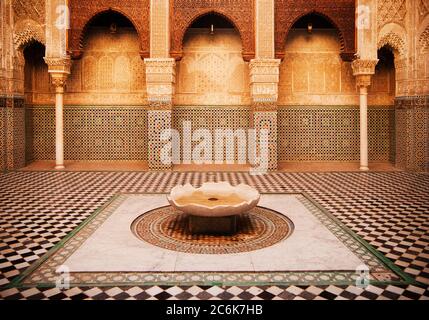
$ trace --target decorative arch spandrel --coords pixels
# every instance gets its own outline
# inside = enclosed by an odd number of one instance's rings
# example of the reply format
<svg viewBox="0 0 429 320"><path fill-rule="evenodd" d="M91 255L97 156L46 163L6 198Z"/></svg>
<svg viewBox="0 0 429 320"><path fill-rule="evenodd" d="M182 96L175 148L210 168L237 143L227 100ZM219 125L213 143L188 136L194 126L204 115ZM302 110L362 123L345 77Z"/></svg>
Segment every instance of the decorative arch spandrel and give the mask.
<svg viewBox="0 0 429 320"><path fill-rule="evenodd" d="M110 0L94 0L88 1L74 0L70 0L70 20L69 43L69 50L72 58L77 59L81 57L83 53L83 41L85 36L85 32L87 27L93 18L105 12L113 11L123 15L132 23L137 32L139 37L140 52L141 58L149 57L150 47L149 36L150 38L150 0L124 0L120 1Z"/></svg>
<svg viewBox="0 0 429 320"><path fill-rule="evenodd" d="M277 58L283 58L287 36L294 23L302 17L309 14L314 13L320 15L328 20L335 26L339 33L339 37L341 45L341 56L344 61L349 61L353 60L356 51L355 44L355 0L341 0L337 1L325 0L275 0L275 49Z"/></svg>
<svg viewBox="0 0 429 320"><path fill-rule="evenodd" d="M255 57L254 9L254 0L239 0L235 1L225 0L171 0L170 17L170 24L171 44L170 53L173 58L180 60L183 55L183 42L184 36L187 30L195 20L204 15L212 13L222 16L233 24L237 29L241 37L243 49L243 58L246 62Z"/></svg>

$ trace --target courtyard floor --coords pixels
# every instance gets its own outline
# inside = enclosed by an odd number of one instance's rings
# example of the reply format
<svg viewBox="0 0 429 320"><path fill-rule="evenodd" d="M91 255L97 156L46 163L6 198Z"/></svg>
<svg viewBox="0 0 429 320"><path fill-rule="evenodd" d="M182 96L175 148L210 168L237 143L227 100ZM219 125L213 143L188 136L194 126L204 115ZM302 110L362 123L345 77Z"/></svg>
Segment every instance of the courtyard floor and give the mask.
<svg viewBox="0 0 429 320"><path fill-rule="evenodd" d="M429 299L429 175L404 172L275 172L255 177L245 172L160 172L138 171L133 172L115 171L17 171L0 174L0 284L0 298L5 299L236 299ZM285 286L273 285L251 286L156 285L144 286L83 286L62 290L50 287L8 287L13 279L18 277L115 195L121 193L150 193L167 192L177 184L190 183L197 186L205 181L228 181L233 184L242 182L253 186L263 193L306 193L328 212L420 284L406 285L371 285L364 289L351 285L295 285Z"/></svg>

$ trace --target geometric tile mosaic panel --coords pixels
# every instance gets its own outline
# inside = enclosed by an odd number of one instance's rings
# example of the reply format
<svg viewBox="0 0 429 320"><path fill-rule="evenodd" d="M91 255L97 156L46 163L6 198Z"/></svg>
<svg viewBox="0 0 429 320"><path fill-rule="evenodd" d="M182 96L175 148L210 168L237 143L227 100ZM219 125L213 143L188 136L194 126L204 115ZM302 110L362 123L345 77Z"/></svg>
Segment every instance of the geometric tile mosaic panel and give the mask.
<svg viewBox="0 0 429 320"><path fill-rule="evenodd" d="M402 169L421 172L429 172L429 96L417 96L413 97L397 97L395 100L396 126L396 140L397 166Z"/></svg>
<svg viewBox="0 0 429 320"><path fill-rule="evenodd" d="M65 160L148 160L147 110L143 107L121 107L67 106L64 113L65 139ZM332 108L320 107L280 107L278 111L278 161L355 161L359 159L359 108L338 107ZM182 121L191 121L193 131L200 128L206 128L213 132L217 128L243 129L247 130L250 126L250 107L224 107L180 106L172 110L172 126L182 135ZM55 159L55 116L53 107L39 106L29 106L26 110L26 161ZM371 107L368 112L369 161L395 161L395 113L393 109ZM237 146L234 151L234 160L238 161ZM198 141L193 141L192 146L198 145Z"/></svg>
<svg viewBox="0 0 429 320"><path fill-rule="evenodd" d="M329 107L324 106L318 107L287 107L279 107L278 114L278 155L279 161L354 161L359 160L360 153L359 148L359 107ZM394 114L394 110L386 107L368 107L368 149L370 161L394 161Z"/></svg>
<svg viewBox="0 0 429 320"><path fill-rule="evenodd" d="M145 107L123 106L114 107L94 106L66 106L64 112L64 148L66 160L147 160L147 111ZM28 160L46 160L55 158L55 111L53 107L39 106L29 106L27 110L27 154Z"/></svg>
<svg viewBox="0 0 429 320"><path fill-rule="evenodd" d="M277 170L278 158L277 148L278 144L277 142L278 136L277 128L278 124L278 113L274 111L253 111L252 114L253 120L252 118L254 128L257 130L257 142L261 141L260 138L260 133L263 129L268 131L268 170ZM261 151L261 146L258 146L258 150Z"/></svg>
<svg viewBox="0 0 429 320"><path fill-rule="evenodd" d="M178 131L183 140L183 121L191 121L192 133L198 129L207 129L214 135L216 129L220 129L224 128L233 130L242 129L246 131L246 137L247 135L247 130L250 125L250 108L245 106L175 106L172 115L172 127ZM235 162L239 160L238 153L240 149L235 142L233 155L227 155L225 146L223 152L223 159L233 158ZM191 154L183 154L186 150L181 150L184 159L192 159ZM200 141L192 141L192 150ZM213 157L215 156L214 139L212 141L213 145L212 147ZM240 155L243 156L247 159L247 155Z"/></svg>
<svg viewBox="0 0 429 320"><path fill-rule="evenodd" d="M25 124L24 126L25 120L25 110L21 105L18 107L14 107L12 111L13 115L13 132L8 132L8 134L13 134L13 168L9 169L16 169L25 166Z"/></svg>
<svg viewBox="0 0 429 320"><path fill-rule="evenodd" d="M161 135L163 131L167 129L171 129L172 113L170 110L149 110L147 114L148 124L148 130L147 134L148 138L148 164L150 170L167 170L171 168L171 164L167 163L163 163L162 159L161 159L163 148L166 144L166 142L161 140Z"/></svg>
<svg viewBox="0 0 429 320"><path fill-rule="evenodd" d="M5 107L4 107L0 105L0 171L4 171L6 168L6 118L5 120L6 111Z"/></svg>

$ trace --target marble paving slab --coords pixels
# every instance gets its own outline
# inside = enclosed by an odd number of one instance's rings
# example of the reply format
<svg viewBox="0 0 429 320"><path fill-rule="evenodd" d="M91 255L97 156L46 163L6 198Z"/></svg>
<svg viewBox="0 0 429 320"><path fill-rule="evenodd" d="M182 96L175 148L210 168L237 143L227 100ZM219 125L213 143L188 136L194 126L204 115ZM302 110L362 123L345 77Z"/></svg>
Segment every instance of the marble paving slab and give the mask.
<svg viewBox="0 0 429 320"><path fill-rule="evenodd" d="M70 285L81 286L103 285L110 286L133 285L263 285L267 284L288 285L356 284L363 275L355 270L365 265L368 269L367 277L374 283L391 284L399 284L405 281L386 258L346 227L307 195L303 193L294 194L278 193L262 194L259 205L268 208L288 217L294 224L293 233L287 238L269 247L246 252L231 254L197 254L172 251L155 246L137 238L131 231L131 224L138 217L148 211L167 205L166 194L144 193L146 194L118 194L103 206L14 281L14 285L25 286L54 286L66 279Z"/></svg>
<svg viewBox="0 0 429 320"><path fill-rule="evenodd" d="M364 263L352 252L333 234L298 200L296 195L262 195L259 205L277 211L291 219L295 227L291 236L272 246L254 251L232 254L198 254L178 252L165 249L152 245L137 238L131 231L130 226L134 220L145 212L168 204L165 194L153 194L151 195L129 195L122 203L107 219L65 262L71 272L150 271L286 271L347 270L354 270Z"/></svg>

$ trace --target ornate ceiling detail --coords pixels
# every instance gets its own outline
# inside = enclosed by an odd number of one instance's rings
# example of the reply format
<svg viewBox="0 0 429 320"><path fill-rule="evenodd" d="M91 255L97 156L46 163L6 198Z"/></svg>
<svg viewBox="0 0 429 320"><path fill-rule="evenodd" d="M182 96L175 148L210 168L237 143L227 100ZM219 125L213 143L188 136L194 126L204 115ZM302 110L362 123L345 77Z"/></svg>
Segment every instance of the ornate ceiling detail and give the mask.
<svg viewBox="0 0 429 320"><path fill-rule="evenodd" d="M27 44L33 41L37 41L45 45L45 31L43 27L38 23L33 20L27 19L25 20L21 20L15 25L13 38L14 42L15 48L19 49L22 48Z"/></svg>
<svg viewBox="0 0 429 320"><path fill-rule="evenodd" d="M248 61L253 58L255 53L254 16L254 0L238 0L234 1L228 0L171 0L172 5L170 22L171 28L171 56L177 59L181 58L183 54L182 47L183 38L189 26L199 17L207 13L214 12L224 17L234 24L240 34L243 47L243 56L244 60Z"/></svg>
<svg viewBox="0 0 429 320"><path fill-rule="evenodd" d="M69 48L72 58L80 58L84 49L83 44L86 28L93 17L104 12L111 10L118 12L128 18L134 26L139 36L140 42L140 53L142 57L149 57L149 38L150 0L124 0L120 1L114 0L93 0L89 1L73 0L69 0L70 10L70 37Z"/></svg>
<svg viewBox="0 0 429 320"><path fill-rule="evenodd" d="M377 19L378 27L379 29L387 23L392 22L398 23L403 26L407 10L406 7L406 0L378 0L378 4Z"/></svg>
<svg viewBox="0 0 429 320"><path fill-rule="evenodd" d="M13 0L12 4L14 12L15 21L18 21L22 19L30 19L38 22L43 25L45 21L45 0Z"/></svg>
<svg viewBox="0 0 429 320"><path fill-rule="evenodd" d="M341 0L337 1L325 0L275 0L275 41L276 57L283 58L286 39L289 31L294 23L301 17L311 13L316 13L322 15L334 25L339 32L339 36L341 45L341 55L344 61L352 61L355 51L355 24L350 22L355 20L355 0Z"/></svg>
<svg viewBox="0 0 429 320"><path fill-rule="evenodd" d="M400 57L405 57L406 53L406 44L405 42L400 36L393 32L389 32L378 40L378 49L379 49L386 45L398 51Z"/></svg>

